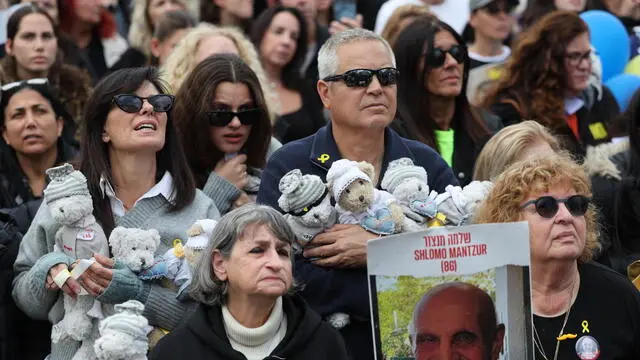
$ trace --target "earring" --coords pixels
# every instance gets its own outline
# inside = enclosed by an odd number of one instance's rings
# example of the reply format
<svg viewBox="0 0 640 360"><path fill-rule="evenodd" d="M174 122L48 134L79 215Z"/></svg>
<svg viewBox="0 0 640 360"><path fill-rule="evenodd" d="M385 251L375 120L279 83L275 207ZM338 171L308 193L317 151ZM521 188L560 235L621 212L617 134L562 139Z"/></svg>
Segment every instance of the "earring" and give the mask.
<svg viewBox="0 0 640 360"><path fill-rule="evenodd" d="M103 142L108 142L110 139L107 133L105 132L102 133L102 138Z"/></svg>

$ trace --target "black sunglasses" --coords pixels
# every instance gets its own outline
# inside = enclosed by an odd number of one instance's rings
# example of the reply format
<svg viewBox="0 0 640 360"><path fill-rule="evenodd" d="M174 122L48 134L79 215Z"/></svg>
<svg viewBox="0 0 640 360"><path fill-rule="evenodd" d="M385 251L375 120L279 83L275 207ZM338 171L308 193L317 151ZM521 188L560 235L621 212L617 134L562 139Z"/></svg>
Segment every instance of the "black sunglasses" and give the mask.
<svg viewBox="0 0 640 360"><path fill-rule="evenodd" d="M113 102L122 110L129 113L134 113L139 112L142 108L144 100L146 100L152 105L155 112L168 112L172 107L175 99L173 95L161 94L151 96L146 98L131 94L114 95Z"/></svg>
<svg viewBox="0 0 640 360"><path fill-rule="evenodd" d="M207 113L208 118L210 126L222 127L227 126L237 116L242 125L253 125L259 122L262 114L260 108L254 108L250 109L241 110L237 112L226 110L217 110L211 111Z"/></svg>
<svg viewBox="0 0 640 360"><path fill-rule="evenodd" d="M397 68L390 67L375 70L367 69L358 69L350 70L342 74L329 76L323 79L325 81L338 81L343 80L348 87L367 87L372 81L373 76L375 75L382 86L388 86L397 84L399 72Z"/></svg>
<svg viewBox="0 0 640 360"><path fill-rule="evenodd" d="M505 5L499 3L501 2L498 1L494 1L481 8L482 9L486 11L491 15L496 15L501 12L503 12L508 15L512 14L516 7L514 4L510 3Z"/></svg>
<svg viewBox="0 0 640 360"><path fill-rule="evenodd" d="M427 63L430 67L435 68L441 67L445 62L447 53L449 54L455 59L457 63L462 63L465 59L467 55L466 48L462 45L452 45L448 50L444 50L439 48L434 48L426 55L427 59Z"/></svg>
<svg viewBox="0 0 640 360"><path fill-rule="evenodd" d="M575 195L564 199L557 199L551 196L545 196L532 200L528 201L521 206L522 209L534 203L536 211L542 218L553 218L557 213L559 209L559 203L564 203L573 217L582 216L587 212L589 203L590 203L591 199L583 195Z"/></svg>

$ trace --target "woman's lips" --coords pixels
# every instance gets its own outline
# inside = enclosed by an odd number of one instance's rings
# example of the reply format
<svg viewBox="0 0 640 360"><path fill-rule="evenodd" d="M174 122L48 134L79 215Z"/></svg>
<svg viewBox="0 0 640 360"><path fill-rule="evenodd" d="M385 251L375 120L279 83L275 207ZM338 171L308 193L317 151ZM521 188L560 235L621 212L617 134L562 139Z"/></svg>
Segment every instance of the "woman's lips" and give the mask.
<svg viewBox="0 0 640 360"><path fill-rule="evenodd" d="M244 136L241 134L231 134L227 135L224 135L223 137L227 142L232 144L236 144L240 143L243 139Z"/></svg>

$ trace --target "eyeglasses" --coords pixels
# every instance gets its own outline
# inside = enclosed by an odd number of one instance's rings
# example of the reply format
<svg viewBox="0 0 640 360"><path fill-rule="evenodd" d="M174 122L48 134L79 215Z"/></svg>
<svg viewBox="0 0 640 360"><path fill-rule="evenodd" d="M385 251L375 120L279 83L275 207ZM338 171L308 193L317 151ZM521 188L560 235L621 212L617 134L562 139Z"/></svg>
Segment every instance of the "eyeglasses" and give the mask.
<svg viewBox="0 0 640 360"><path fill-rule="evenodd" d="M542 218L553 218L557 213L559 209L559 203L564 203L573 217L583 216L587 212L589 203L590 203L591 199L583 195L574 195L570 197L562 199L557 199L551 196L545 196L532 200L528 201L521 206L522 209L534 203L536 211Z"/></svg>
<svg viewBox="0 0 640 360"><path fill-rule="evenodd" d="M445 62L447 53L449 54L455 59L458 64L462 63L466 58L467 54L465 46L461 45L452 45L448 50L444 50L439 48L435 48L426 54L427 63L430 67L435 68L441 67Z"/></svg>
<svg viewBox="0 0 640 360"><path fill-rule="evenodd" d="M508 15L512 14L516 7L514 4L510 3L505 5L504 3L500 3L499 1L492 1L492 2L485 6L481 8L487 12L491 15L496 15L500 13L501 12L503 12Z"/></svg>
<svg viewBox="0 0 640 360"><path fill-rule="evenodd" d="M589 51L583 52L571 52L566 54L565 57L568 61L571 66L577 66L583 62L585 60L591 62L591 58L592 52L590 49Z"/></svg>
<svg viewBox="0 0 640 360"><path fill-rule="evenodd" d="M262 114L262 110L258 108L254 108L250 109L241 110L237 112L226 110L217 110L211 111L207 113L208 118L210 126L222 127L227 126L237 116L242 125L253 125L259 122Z"/></svg>
<svg viewBox="0 0 640 360"><path fill-rule="evenodd" d="M0 89L2 92L8 91L14 88L19 87L25 84L32 85L44 85L48 84L48 79L46 78L35 78L31 79L13 82L3 85Z"/></svg>
<svg viewBox="0 0 640 360"><path fill-rule="evenodd" d="M114 96L113 101L120 109L128 113L134 113L139 112L142 108L144 100L146 100L152 105L155 112L168 112L172 107L175 99L173 95L161 94L154 95L146 98L131 94L122 94Z"/></svg>
<svg viewBox="0 0 640 360"><path fill-rule="evenodd" d="M325 81L338 81L343 80L348 87L368 87L372 81L374 74L378 79L381 86L388 86L397 84L399 73L398 69L390 67L375 70L367 69L358 69L350 70L342 74L329 76L323 79Z"/></svg>

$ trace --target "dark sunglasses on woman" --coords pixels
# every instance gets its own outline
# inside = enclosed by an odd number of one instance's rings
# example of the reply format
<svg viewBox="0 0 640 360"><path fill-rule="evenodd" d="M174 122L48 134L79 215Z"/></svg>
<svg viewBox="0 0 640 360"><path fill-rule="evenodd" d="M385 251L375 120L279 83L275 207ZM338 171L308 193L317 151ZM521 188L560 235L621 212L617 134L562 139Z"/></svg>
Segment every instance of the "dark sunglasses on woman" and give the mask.
<svg viewBox="0 0 640 360"><path fill-rule="evenodd" d="M483 9L491 15L496 15L500 13L500 12L504 12L507 16L508 15L512 14L516 7L514 4L510 3L504 4L506 3L502 3L499 1L494 1L483 7L481 8Z"/></svg>
<svg viewBox="0 0 640 360"><path fill-rule="evenodd" d="M172 107L175 99L173 95L161 94L154 95L146 98L131 94L123 94L114 96L113 101L120 109L128 113L134 113L139 112L142 108L145 99L148 103L152 105L155 112L168 112Z"/></svg>
<svg viewBox="0 0 640 360"><path fill-rule="evenodd" d="M397 68L390 67L375 70L369 69L355 69L347 71L344 74L328 76L323 79L325 81L344 81L347 87L368 87L372 81L374 74L378 79L381 86L388 86L397 84L399 72Z"/></svg>
<svg viewBox="0 0 640 360"><path fill-rule="evenodd" d="M465 59L467 55L466 48L462 45L452 45L448 50L444 50L439 48L435 48L430 51L426 56L427 63L430 67L435 68L441 67L445 63L447 54L449 54L455 59L458 64L462 63Z"/></svg>
<svg viewBox="0 0 640 360"><path fill-rule="evenodd" d="M217 110L211 111L207 113L208 118L210 126L222 127L227 126L237 116L242 125L253 125L259 122L262 114L260 108L254 108L252 109L246 109L235 112L227 110Z"/></svg>
<svg viewBox="0 0 640 360"><path fill-rule="evenodd" d="M557 199L551 196L545 196L532 200L528 201L521 206L522 209L534 203L536 211L542 218L553 218L557 213L559 209L559 203L564 203L571 215L575 217L582 216L587 212L589 204L591 200L587 197L583 195L574 195L570 197L562 199Z"/></svg>

